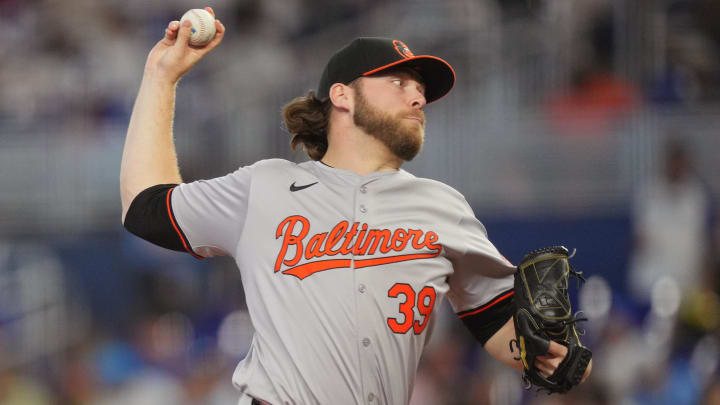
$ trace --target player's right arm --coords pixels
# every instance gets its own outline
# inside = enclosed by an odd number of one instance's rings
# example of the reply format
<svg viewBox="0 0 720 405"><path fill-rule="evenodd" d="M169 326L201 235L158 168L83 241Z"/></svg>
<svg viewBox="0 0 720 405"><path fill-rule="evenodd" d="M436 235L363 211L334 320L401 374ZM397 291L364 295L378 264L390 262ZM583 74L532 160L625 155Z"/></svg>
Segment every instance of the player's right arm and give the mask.
<svg viewBox="0 0 720 405"><path fill-rule="evenodd" d="M225 29L220 21L216 20L216 36L204 47L192 47L188 45L191 32L189 22L182 26L177 20L169 24L164 36L153 48L147 58L142 81L131 116L122 157L120 176L122 211L122 219L124 223L130 204L142 191L159 184L176 184L182 181L178 167L172 132L176 86L181 77L209 52L221 43ZM211 13L211 8L205 8Z"/></svg>

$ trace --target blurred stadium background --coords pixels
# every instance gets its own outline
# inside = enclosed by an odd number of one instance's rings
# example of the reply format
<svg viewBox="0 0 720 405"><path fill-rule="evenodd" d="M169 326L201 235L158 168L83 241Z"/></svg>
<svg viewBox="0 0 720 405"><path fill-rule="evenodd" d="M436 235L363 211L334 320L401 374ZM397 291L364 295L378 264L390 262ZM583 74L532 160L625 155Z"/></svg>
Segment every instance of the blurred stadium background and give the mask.
<svg viewBox="0 0 720 405"><path fill-rule="evenodd" d="M280 110L285 102L314 88L328 56L355 36L387 36L402 39L417 53L441 55L456 68L458 82L449 96L429 107L425 151L406 168L417 175L442 180L464 193L501 251L516 263L526 251L553 243L578 248L576 263L588 278L576 305L590 318L584 339L595 354L595 370L588 382L570 395L549 397L522 390L519 375L488 359L446 306L419 371L412 405L461 404L720 404L718 271L720 167L720 2L711 0L208 0L206 4L193 1L0 0L0 321L0 405L89 404L234 404L238 400L229 380L233 368L244 355L252 335L238 272L229 258L198 261L189 256L156 248L125 233L121 227L118 176L124 134L146 56L168 23L188 9L211 5L228 29L224 43L180 82L174 131L185 181L218 176L263 158L278 157L299 161L305 156L289 151L288 135L281 129Z"/></svg>

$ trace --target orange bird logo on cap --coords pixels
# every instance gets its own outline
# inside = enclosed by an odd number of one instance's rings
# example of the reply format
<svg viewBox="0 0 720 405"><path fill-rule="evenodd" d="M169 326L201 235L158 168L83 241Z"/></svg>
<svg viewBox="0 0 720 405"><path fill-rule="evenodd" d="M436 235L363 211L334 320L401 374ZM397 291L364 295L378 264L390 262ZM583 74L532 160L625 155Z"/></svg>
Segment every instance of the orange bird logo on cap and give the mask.
<svg viewBox="0 0 720 405"><path fill-rule="evenodd" d="M399 40L393 40L393 44L395 49L402 57L407 58L413 57L414 55L413 53L406 44Z"/></svg>

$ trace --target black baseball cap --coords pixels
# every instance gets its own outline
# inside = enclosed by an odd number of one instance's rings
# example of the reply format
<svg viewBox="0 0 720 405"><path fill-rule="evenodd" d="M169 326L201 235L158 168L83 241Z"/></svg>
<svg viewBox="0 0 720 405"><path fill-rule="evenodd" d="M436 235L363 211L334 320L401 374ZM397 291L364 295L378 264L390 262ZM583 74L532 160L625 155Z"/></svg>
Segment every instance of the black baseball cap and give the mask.
<svg viewBox="0 0 720 405"><path fill-rule="evenodd" d="M455 79L455 73L449 63L438 57L427 55L416 56L402 41L388 38L370 37L362 37L356 39L336 52L329 60L322 74L316 97L323 100L329 97L329 89L335 83L347 84L359 77L372 75L384 70L401 66L411 68L419 73L425 83L425 95L427 103L433 102L448 93L454 85Z"/></svg>

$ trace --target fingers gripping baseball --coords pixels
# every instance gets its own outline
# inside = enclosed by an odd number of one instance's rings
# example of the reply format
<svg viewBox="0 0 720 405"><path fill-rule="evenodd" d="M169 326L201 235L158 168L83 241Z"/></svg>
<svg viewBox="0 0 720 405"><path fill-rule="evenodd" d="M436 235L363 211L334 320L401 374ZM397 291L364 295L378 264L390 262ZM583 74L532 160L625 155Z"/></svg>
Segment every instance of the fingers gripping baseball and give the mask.
<svg viewBox="0 0 720 405"><path fill-rule="evenodd" d="M221 21L216 19L214 22L216 31L214 36L205 46L194 46L189 44L192 31L192 24L188 21L171 21L166 29L163 37L151 51L148 57L145 70L174 82L178 80L208 53L220 44L224 36L225 28ZM214 16L213 10L208 7L204 9Z"/></svg>
<svg viewBox="0 0 720 405"><path fill-rule="evenodd" d="M161 42L167 46L173 46L177 37L177 33L180 26L177 20L169 23L169 24L165 31L165 36Z"/></svg>
<svg viewBox="0 0 720 405"><path fill-rule="evenodd" d="M191 36L192 26L190 21L186 20L181 23L178 33L177 40L174 45L176 47L181 51L185 51L187 46L189 45L189 41Z"/></svg>

